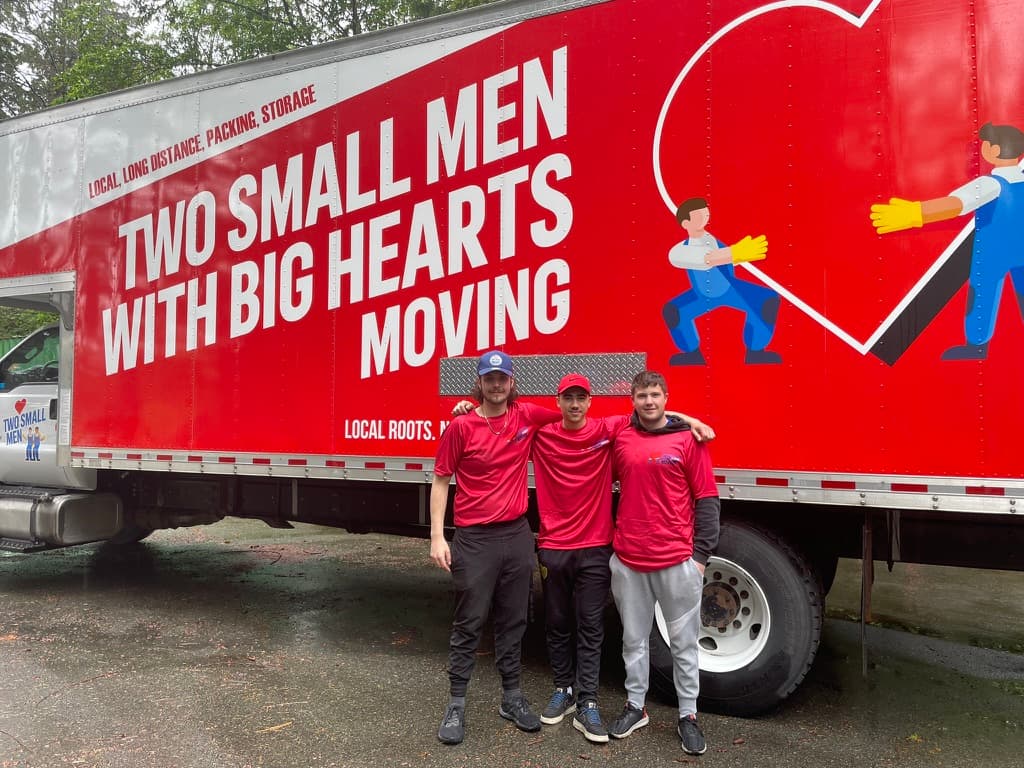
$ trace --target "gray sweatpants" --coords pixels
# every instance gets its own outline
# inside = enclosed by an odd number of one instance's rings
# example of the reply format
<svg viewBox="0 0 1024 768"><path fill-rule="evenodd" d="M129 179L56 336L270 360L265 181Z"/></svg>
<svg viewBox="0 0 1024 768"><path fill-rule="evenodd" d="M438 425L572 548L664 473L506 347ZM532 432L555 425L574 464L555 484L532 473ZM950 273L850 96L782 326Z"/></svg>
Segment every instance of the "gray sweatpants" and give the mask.
<svg viewBox="0 0 1024 768"><path fill-rule="evenodd" d="M673 678L679 704L679 717L696 713L696 701L699 693L698 638L700 623L700 607L703 579L694 561L690 559L675 566L652 572L633 571L614 555L610 558L611 588L623 625L623 657L626 675L625 685L629 703L642 709L648 691L650 658L649 640L655 613L655 602L659 603L666 621L673 664Z"/></svg>

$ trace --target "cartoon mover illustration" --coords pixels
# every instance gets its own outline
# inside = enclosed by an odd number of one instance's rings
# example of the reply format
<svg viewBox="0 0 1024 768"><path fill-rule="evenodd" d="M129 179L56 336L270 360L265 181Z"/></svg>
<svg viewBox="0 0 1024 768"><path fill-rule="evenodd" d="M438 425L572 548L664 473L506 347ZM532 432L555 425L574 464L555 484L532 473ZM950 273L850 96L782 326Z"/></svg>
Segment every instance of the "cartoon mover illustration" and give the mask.
<svg viewBox="0 0 1024 768"><path fill-rule="evenodd" d="M22 432L22 436L26 446L25 461L40 461L39 451L41 446L41 442L46 438L40 432L39 428L35 426L34 431L30 428Z"/></svg>
<svg viewBox="0 0 1024 768"><path fill-rule="evenodd" d="M774 333L780 298L776 292L764 286L738 279L733 265L766 259L767 241L765 236L746 236L732 246L727 246L705 230L711 215L706 199L697 197L686 200L678 206L676 217L689 236L669 250L668 259L673 266L686 270L692 288L667 302L663 309L663 317L680 352L670 358L670 365L705 365L706 361L700 349L700 339L695 322L696 318L721 307L730 307L746 314L742 337L746 348L745 359L746 364L776 364L781 362L781 355L766 349Z"/></svg>
<svg viewBox="0 0 1024 768"><path fill-rule="evenodd" d="M979 131L981 158L993 166L992 173L978 178L951 192L949 196L916 202L892 197L888 204L871 205L871 221L880 235L896 232L973 213L975 225L970 263L969 284L964 328L966 343L951 347L942 354L943 360L981 360L987 357L989 342L993 335L1005 279L1009 274L1024 320L1024 249L1020 245L1024 238L1024 173L1019 164L1024 151L1024 132L1013 126L987 123Z"/></svg>

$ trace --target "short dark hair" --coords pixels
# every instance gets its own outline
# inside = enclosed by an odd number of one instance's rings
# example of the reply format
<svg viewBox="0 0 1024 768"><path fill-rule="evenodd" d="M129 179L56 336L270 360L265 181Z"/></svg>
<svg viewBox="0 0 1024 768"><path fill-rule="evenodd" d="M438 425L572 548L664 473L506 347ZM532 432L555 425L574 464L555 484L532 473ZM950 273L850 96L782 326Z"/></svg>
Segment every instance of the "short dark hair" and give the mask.
<svg viewBox="0 0 1024 768"><path fill-rule="evenodd" d="M650 387L657 386L661 388L663 392L667 394L668 390L666 381L663 375L654 371L642 371L633 378L631 385L631 395L635 394L637 390Z"/></svg>
<svg viewBox="0 0 1024 768"><path fill-rule="evenodd" d="M979 132L979 136L983 141L987 141L991 144L999 146L1000 150L998 157L1002 159L1015 159L1024 154L1024 132L1012 125L995 125L990 122L982 126Z"/></svg>
<svg viewBox="0 0 1024 768"><path fill-rule="evenodd" d="M474 382L470 395L470 397L478 403L482 403L484 399L481 384L481 377L478 376ZM512 382L506 404L511 405L519 396L514 377L510 377Z"/></svg>
<svg viewBox="0 0 1024 768"><path fill-rule="evenodd" d="M677 207L676 218L680 225L685 221L689 219L692 212L698 210L709 207L705 198L695 197L686 200Z"/></svg>

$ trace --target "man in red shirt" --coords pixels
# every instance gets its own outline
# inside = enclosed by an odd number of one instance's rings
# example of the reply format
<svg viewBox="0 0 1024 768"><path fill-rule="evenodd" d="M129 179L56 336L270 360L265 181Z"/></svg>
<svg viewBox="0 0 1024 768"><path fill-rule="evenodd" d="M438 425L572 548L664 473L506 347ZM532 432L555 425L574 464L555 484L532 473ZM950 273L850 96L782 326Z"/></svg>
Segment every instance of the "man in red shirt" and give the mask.
<svg viewBox="0 0 1024 768"><path fill-rule="evenodd" d="M530 404L517 402L511 357L502 352L492 351L480 356L474 397L481 403L472 413L452 421L440 437L430 498L431 537L430 554L436 565L452 573L456 597L449 652L450 699L438 732L440 742L456 745L464 739L466 692L485 620L490 612L494 630L495 662L501 678L503 696L498 713L524 731L538 731L542 726L521 691L521 642L525 630L534 564L534 539L525 515L527 510L527 462L532 439L539 427L558 419L558 413ZM450 548L444 536L444 519L452 475L457 475L454 509L455 534Z"/></svg>
<svg viewBox="0 0 1024 768"><path fill-rule="evenodd" d="M603 616L609 592L612 530L610 447L615 435L627 425L628 416L587 419L591 398L590 380L579 374L570 374L562 378L556 395L563 421L544 426L535 437L532 454L540 520L538 553L544 585L547 648L556 688L540 720L547 725L560 722L565 715L575 712L572 725L590 741L601 743L609 741L596 701L604 632Z"/></svg>
<svg viewBox="0 0 1024 768"><path fill-rule="evenodd" d="M696 718L696 702L699 689L698 640L703 573L708 558L718 542L720 503L707 447L695 439L685 422L666 416L667 386L663 375L648 370L635 376L631 388L634 411L630 426L618 435L613 448L613 461L621 486L611 561L611 589L623 623L623 657L626 673L627 703L621 715L608 729L613 737L624 738L650 722L644 705L649 683L649 640L656 602L661 606L668 631L679 710L677 732L684 752L703 755L707 744Z"/></svg>

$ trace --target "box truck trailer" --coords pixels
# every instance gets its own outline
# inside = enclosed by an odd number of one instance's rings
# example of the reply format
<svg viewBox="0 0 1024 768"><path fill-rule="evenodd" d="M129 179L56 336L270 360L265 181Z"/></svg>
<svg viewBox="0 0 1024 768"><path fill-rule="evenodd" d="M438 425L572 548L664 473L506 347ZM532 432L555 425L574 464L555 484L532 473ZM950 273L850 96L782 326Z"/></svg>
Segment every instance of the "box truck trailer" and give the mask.
<svg viewBox="0 0 1024 768"><path fill-rule="evenodd" d="M644 368L666 374L671 406L708 420L720 435L711 448L724 512L721 543L706 573L701 644L703 706L745 715L771 707L795 690L815 658L827 592L840 556L863 557L868 584L874 560L1020 569L1024 476L1019 450L1024 339L1024 197L1018 197L1024 116L1024 50L1014 36L1021 0L875 0L511 1L64 105L0 123L0 303L54 311L59 321L27 338L0 361L0 536L5 549L25 552L101 540L132 541L160 528L208 523L232 514L287 528L295 521L406 535L428 534L427 498L437 440L473 381L475 356L494 347L516 356L519 392L551 406L557 380L571 370L591 377L597 416L627 411L630 378ZM654 626L655 678L672 674L662 632Z"/></svg>

